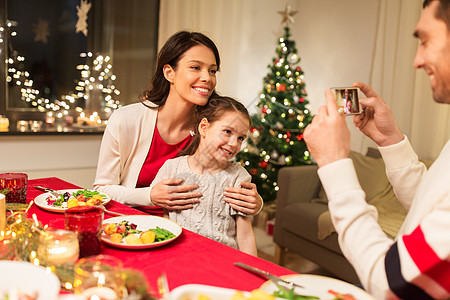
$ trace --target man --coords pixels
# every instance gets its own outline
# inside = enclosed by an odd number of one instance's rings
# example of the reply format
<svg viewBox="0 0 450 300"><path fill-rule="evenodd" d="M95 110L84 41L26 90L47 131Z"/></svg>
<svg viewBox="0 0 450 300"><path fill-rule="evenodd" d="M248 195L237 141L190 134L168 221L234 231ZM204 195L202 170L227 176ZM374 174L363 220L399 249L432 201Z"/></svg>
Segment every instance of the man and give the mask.
<svg viewBox="0 0 450 300"><path fill-rule="evenodd" d="M338 113L332 91L326 91L327 105L321 107L304 134L309 149L319 166L318 172L328 197L332 220L339 237L339 244L344 254L354 267L364 287L377 299L444 299L450 297L450 140L446 145L437 159L429 170L419 162L406 136L402 134L389 107L370 87L362 83L354 83L368 97L360 101L365 113L354 117L354 123L361 131L376 142L384 160L388 177L395 190L397 197L409 212L395 240L389 239L382 231L377 222L377 210L365 202L365 194L359 184L352 161L348 157L350 149L350 133L346 125L345 118ZM414 62L414 66L425 70L430 77L430 84L435 102L450 104L450 0L425 0L422 14L416 26L414 34L420 41Z"/></svg>

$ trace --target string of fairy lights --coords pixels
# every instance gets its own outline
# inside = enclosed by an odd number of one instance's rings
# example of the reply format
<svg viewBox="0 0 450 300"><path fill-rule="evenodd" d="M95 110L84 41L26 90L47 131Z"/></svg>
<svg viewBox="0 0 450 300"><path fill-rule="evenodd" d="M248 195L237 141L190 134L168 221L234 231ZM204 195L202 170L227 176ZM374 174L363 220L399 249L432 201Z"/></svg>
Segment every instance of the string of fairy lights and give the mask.
<svg viewBox="0 0 450 300"><path fill-rule="evenodd" d="M57 99L51 100L41 95L39 90L33 88L34 84L30 72L22 68L25 61L25 57L17 54L15 50L11 54L5 61L7 65L7 72L6 81L12 86L20 87L20 99L26 102L31 106L36 108L41 112L47 112L47 115L58 118L62 118L74 110L84 117L85 113L83 108L78 104L80 99L83 103L88 103L91 99L91 93L95 90L102 92L102 110L108 114L122 106L117 97L121 94L114 83L117 78L112 72L111 57L99 54L95 56L92 52L81 53L79 56L92 63L91 65L87 63L78 65L75 68L80 71L80 76L74 89L75 91L68 94L62 95ZM13 37L17 36L17 32L12 28L18 24L13 21L7 21L7 28L0 27L0 33L6 33ZM0 38L0 43L4 43L4 39ZM98 116L98 112L94 112L95 115ZM100 118L96 119L101 122Z"/></svg>

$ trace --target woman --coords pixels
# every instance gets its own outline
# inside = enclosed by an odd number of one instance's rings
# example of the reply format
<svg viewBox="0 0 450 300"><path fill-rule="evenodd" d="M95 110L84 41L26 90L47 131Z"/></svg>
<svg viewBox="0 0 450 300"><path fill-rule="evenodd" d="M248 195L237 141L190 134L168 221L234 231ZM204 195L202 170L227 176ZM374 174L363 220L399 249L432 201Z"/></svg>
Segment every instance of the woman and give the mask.
<svg viewBox="0 0 450 300"><path fill-rule="evenodd" d="M189 144L193 127L193 118L196 105L205 105L213 93L216 85L216 74L220 66L220 58L216 45L202 33L181 31L170 37L159 52L155 74L152 79L152 87L142 95L141 103L132 104L115 111L110 118L102 140L94 188L108 194L116 201L139 208L156 206L170 210L187 209L192 208L202 195L197 189L197 184L184 184L182 179L173 178L164 180L152 187L149 187L159 169L166 160L175 157L181 149ZM226 188L224 200L233 208L241 212L254 215L262 208L262 198L258 195L255 184L243 182L241 188Z"/></svg>

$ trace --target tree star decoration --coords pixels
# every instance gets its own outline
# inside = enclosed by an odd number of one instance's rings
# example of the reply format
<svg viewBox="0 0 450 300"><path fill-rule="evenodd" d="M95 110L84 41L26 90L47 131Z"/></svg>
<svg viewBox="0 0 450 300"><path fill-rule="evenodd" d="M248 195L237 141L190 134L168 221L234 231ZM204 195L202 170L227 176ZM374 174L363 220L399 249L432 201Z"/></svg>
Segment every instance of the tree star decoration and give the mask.
<svg viewBox="0 0 450 300"><path fill-rule="evenodd" d="M44 43L45 45L47 42L47 37L49 34L49 24L46 20L39 18L37 24L34 24L33 26L33 30L35 34L34 42L35 41L40 41Z"/></svg>
<svg viewBox="0 0 450 300"><path fill-rule="evenodd" d="M292 11L290 5L286 5L286 7L284 11L278 11L278 13L282 16L282 20L281 23L285 26L289 26L289 23L294 23L294 19L293 16L299 11Z"/></svg>
<svg viewBox="0 0 450 300"><path fill-rule="evenodd" d="M87 27L88 27L87 20L87 15L92 5L92 4L87 2L87 0L81 0L80 6L76 5L78 20L76 24L76 33L81 32L87 37L88 32Z"/></svg>

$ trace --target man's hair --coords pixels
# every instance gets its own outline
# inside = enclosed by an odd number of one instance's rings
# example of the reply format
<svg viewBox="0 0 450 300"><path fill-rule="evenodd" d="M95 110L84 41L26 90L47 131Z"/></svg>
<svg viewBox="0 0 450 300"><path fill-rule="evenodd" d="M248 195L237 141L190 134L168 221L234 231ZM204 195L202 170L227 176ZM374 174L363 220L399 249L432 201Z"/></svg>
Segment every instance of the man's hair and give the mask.
<svg viewBox="0 0 450 300"><path fill-rule="evenodd" d="M442 20L446 23L448 29L450 32L450 0L424 0L423 4L423 8L427 7L432 1L439 1L440 4L437 10L435 17Z"/></svg>

